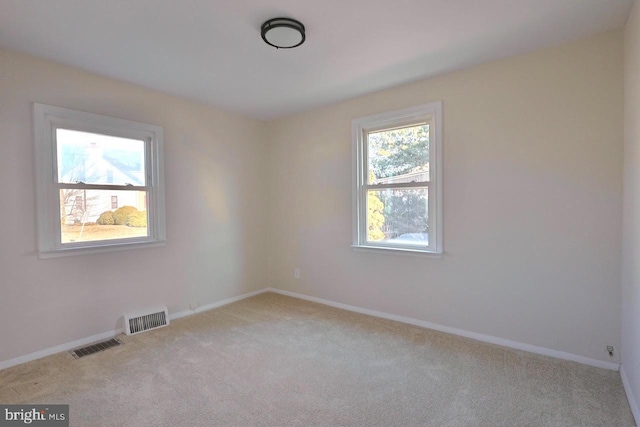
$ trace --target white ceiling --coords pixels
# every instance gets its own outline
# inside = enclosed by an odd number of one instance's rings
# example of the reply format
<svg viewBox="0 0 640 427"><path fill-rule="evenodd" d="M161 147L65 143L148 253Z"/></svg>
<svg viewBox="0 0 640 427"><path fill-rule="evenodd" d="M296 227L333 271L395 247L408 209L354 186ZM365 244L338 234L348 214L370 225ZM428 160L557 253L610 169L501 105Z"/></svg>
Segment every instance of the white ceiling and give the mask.
<svg viewBox="0 0 640 427"><path fill-rule="evenodd" d="M499 58L621 27L625 23L634 0L260 0L118 0L96 1L60 0L0 0L0 47L24 52L259 119L273 119L407 82ZM262 21L281 16L302 20L307 29L307 42L295 50L278 50L265 44L259 35Z"/></svg>

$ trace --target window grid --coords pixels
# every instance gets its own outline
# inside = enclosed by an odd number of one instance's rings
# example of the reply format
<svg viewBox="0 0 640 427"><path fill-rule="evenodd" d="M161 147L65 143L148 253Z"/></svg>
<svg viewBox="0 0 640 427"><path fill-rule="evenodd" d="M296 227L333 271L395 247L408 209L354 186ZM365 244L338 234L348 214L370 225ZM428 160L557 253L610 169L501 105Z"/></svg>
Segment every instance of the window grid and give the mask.
<svg viewBox="0 0 640 427"><path fill-rule="evenodd" d="M357 248L388 249L437 254L442 253L442 185L441 113L441 102L429 104L353 120L352 125L352 138L354 162L354 205L353 246ZM408 182L373 184L369 183L369 134L407 127L419 126L422 124L429 124L429 162L429 180ZM404 189L426 189L427 204L427 232L428 244L413 244L409 242L400 243L387 240L376 241L368 239L368 200L369 192L373 190L392 190L399 191Z"/></svg>
<svg viewBox="0 0 640 427"><path fill-rule="evenodd" d="M39 104L34 104L34 125L37 179L38 225L38 253L42 259L56 256L110 251L161 244L165 241L164 186L162 147L162 127ZM65 178L65 183L59 182L58 167L58 148L57 133L59 129L82 132L119 139L143 141L144 151L137 149L140 154L136 176L142 173L142 185L122 184L119 180L114 184L113 170L101 170L99 184L85 183L88 178L73 179ZM133 195L124 199L133 200L140 209L135 222L127 220L127 224L134 232L112 235L94 234L90 240L86 236L88 230L84 224L94 224L99 213L96 209L106 210L115 209L124 204L116 194L107 199L108 191ZM84 239L62 241L62 222L67 221L82 222L82 227L78 227L80 234L85 233ZM70 205L62 206L64 191L81 192ZM68 206L82 210L82 216L76 211L70 218L66 218ZM78 168L78 174L86 173L87 160L83 159ZM101 191L100 204L96 205L91 198ZM87 142L86 147L95 147L94 142ZM120 180L129 175L120 173ZM94 166L93 160L89 160L90 168ZM88 210L90 202L92 211L90 216ZM117 153L115 159L123 160Z"/></svg>

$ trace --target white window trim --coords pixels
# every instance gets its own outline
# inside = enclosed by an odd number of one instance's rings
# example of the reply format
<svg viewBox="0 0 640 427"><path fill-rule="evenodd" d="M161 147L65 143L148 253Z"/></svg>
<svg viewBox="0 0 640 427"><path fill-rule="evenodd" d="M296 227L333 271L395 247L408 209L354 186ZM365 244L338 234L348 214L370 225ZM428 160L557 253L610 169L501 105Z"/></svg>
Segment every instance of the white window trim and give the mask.
<svg viewBox="0 0 640 427"><path fill-rule="evenodd" d="M39 258L43 258L113 251L163 245L166 240L166 231L164 181L163 127L64 108L34 103L34 144L36 175L36 193L38 249ZM146 157L148 201L148 236L124 239L83 242L62 245L60 241L59 194L56 179L57 173L55 161L55 129L64 128L148 141L145 151ZM111 185L102 185L106 189L111 189Z"/></svg>
<svg viewBox="0 0 640 427"><path fill-rule="evenodd" d="M352 178L352 222L353 242L352 247L356 249L379 250L385 250L400 254L405 253L414 253L438 255L443 254L443 210L442 193L443 176L442 123L442 102L439 101L412 107L363 117L352 120L352 157L353 161ZM429 206L429 224L434 230L429 232L429 247L405 244L381 243L366 242L366 192L363 187L366 183L366 167L365 163L366 145L365 133L374 130L417 122L426 118L433 120L434 128L430 130L429 146L430 162L429 166L430 180L429 204L434 206ZM435 194L431 193L435 188Z"/></svg>

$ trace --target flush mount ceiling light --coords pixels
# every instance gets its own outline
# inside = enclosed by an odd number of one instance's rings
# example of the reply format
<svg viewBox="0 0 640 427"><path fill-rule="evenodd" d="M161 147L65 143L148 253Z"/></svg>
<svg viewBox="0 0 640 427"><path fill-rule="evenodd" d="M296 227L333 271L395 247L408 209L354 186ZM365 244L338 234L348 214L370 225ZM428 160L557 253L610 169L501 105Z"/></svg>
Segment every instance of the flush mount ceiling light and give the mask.
<svg viewBox="0 0 640 427"><path fill-rule="evenodd" d="M304 43L305 39L305 28L303 24L296 20L288 18L273 18L263 23L261 29L261 34L264 41L268 44L279 49L285 49L294 48Z"/></svg>

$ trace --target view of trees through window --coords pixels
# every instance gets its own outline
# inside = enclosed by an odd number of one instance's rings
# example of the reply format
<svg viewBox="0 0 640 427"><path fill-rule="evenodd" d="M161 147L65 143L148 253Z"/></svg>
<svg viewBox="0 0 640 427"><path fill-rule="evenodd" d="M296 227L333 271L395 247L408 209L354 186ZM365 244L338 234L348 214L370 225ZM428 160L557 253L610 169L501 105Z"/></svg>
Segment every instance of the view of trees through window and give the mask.
<svg viewBox="0 0 640 427"><path fill-rule="evenodd" d="M83 242L147 236L147 192L139 189L145 186L145 150L144 141L66 129L56 129L56 138L58 182L60 187L60 209L61 243Z"/></svg>
<svg viewBox="0 0 640 427"><path fill-rule="evenodd" d="M367 241L390 241L409 244L428 245L428 186L419 184L429 182L429 124L421 124L407 127L370 132L367 140L368 184L376 187L368 189L367 200ZM404 187L395 184L412 184Z"/></svg>

